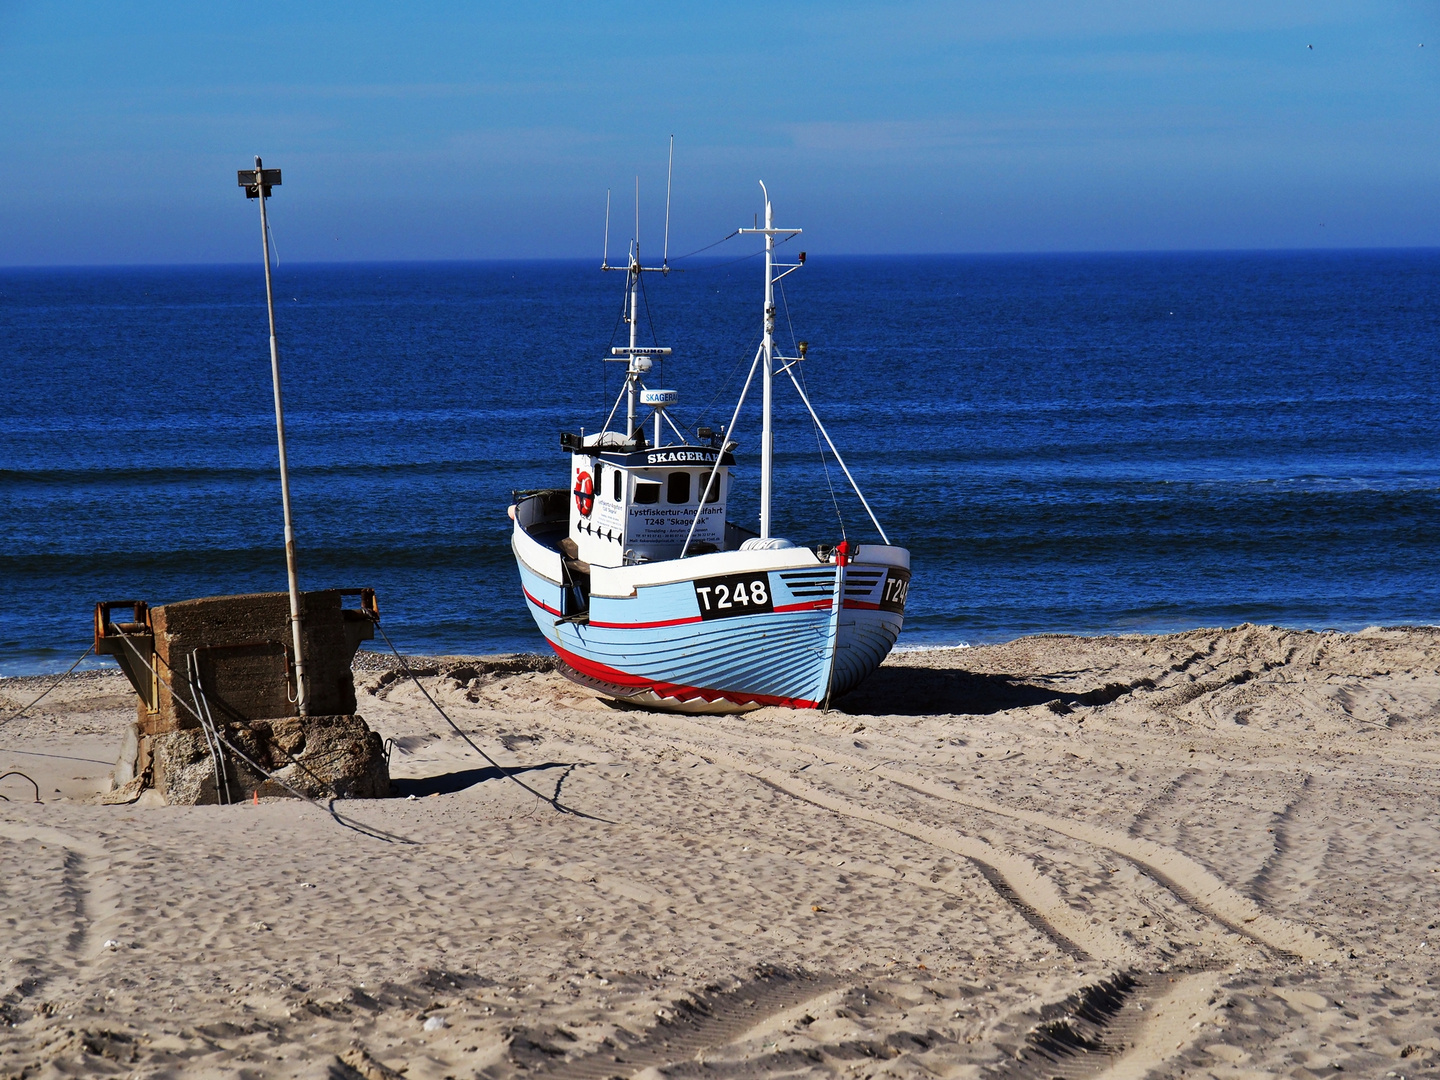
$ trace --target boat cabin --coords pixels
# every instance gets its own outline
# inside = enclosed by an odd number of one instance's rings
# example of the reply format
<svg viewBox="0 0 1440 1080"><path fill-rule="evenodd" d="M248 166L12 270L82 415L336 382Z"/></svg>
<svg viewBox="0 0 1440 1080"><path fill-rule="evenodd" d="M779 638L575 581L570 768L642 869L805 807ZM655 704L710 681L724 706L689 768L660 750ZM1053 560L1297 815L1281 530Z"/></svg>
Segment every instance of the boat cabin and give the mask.
<svg viewBox="0 0 1440 1080"><path fill-rule="evenodd" d="M568 536L577 549L570 556L590 565L617 566L678 558L689 535L688 554L701 554L727 548L726 506L733 455L715 445L646 446L643 437L627 441L616 431L586 436L562 435L562 446L571 452L571 490Z"/></svg>

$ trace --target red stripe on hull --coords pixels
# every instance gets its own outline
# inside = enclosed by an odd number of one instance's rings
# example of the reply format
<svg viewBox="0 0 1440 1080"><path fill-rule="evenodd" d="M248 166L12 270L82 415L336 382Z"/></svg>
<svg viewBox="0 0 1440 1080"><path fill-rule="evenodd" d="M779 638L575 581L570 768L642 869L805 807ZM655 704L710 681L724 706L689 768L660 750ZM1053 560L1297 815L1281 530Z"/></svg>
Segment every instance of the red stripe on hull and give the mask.
<svg viewBox="0 0 1440 1080"><path fill-rule="evenodd" d="M549 613L558 617L563 617L559 611L550 607L531 594L522 587L522 591L529 601L536 606Z"/></svg>
<svg viewBox="0 0 1440 1080"><path fill-rule="evenodd" d="M648 629L692 624L704 621L700 616L694 616L675 619L644 622L613 622L590 620L588 625L596 628L615 629ZM777 614L804 611L828 609L831 605L831 600L826 600L775 606L772 611ZM560 613L539 600L526 590L522 590L529 601L546 612L559 617ZM854 602L847 601L846 606L856 606Z"/></svg>
<svg viewBox="0 0 1440 1080"><path fill-rule="evenodd" d="M615 686L617 691L634 690L648 690L660 696L685 701L699 699L711 702L722 700L739 705L756 704L798 708L817 708L819 703L811 700L758 694L743 694L713 689L692 687L659 681L625 672L574 654L554 642L549 643L565 663L586 677Z"/></svg>
<svg viewBox="0 0 1440 1080"><path fill-rule="evenodd" d="M592 619L588 625L599 628L628 629L644 629L684 625L703 621L700 616L695 616L669 620L627 623L597 621Z"/></svg>

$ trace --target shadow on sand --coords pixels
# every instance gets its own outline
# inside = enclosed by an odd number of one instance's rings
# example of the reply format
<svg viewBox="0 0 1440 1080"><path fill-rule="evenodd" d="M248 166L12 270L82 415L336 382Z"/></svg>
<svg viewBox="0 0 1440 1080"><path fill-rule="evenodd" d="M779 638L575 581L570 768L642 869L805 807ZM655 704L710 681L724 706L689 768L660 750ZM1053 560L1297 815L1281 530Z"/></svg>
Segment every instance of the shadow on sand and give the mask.
<svg viewBox="0 0 1440 1080"><path fill-rule="evenodd" d="M897 715L957 714L986 715L1006 710L1053 703L1052 708L1058 712L1068 712L1072 706L1106 704L1135 689L1135 685L1118 683L1083 692L1077 692L1023 681L1000 674L977 674L961 670L895 666L880 668L855 690L832 704L837 711L854 714Z"/></svg>
<svg viewBox="0 0 1440 1080"><path fill-rule="evenodd" d="M522 776L527 773L556 769L568 769L572 767L569 763L550 762L526 767L504 768L486 767L452 772L426 777L391 778L391 798L404 798L408 796L424 797L434 794L449 794L458 792L481 783L510 776Z"/></svg>

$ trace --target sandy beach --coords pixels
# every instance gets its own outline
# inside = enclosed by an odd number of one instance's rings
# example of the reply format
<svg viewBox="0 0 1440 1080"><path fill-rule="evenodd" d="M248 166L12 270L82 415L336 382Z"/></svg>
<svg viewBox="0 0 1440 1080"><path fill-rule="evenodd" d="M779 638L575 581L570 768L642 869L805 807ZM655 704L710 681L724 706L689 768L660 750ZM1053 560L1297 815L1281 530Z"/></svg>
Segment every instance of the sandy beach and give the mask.
<svg viewBox="0 0 1440 1080"><path fill-rule="evenodd" d="M30 715L0 726L0 768L34 776L43 802L16 776L0 784L0 1076L391 1078L686 1076L1199 1077L1410 1077L1440 1074L1440 631L1423 628L1314 633L1245 626L1161 636L1032 637L985 648L901 652L829 714L768 709L737 717L689 717L617 708L526 660L446 658L423 665L425 687L505 771L486 765L382 659L362 655L356 676L362 716L394 744L394 799L335 803L338 816L297 800L196 807L97 804L135 704L123 676L93 671L65 682ZM0 679L0 716L8 716L53 680Z"/></svg>

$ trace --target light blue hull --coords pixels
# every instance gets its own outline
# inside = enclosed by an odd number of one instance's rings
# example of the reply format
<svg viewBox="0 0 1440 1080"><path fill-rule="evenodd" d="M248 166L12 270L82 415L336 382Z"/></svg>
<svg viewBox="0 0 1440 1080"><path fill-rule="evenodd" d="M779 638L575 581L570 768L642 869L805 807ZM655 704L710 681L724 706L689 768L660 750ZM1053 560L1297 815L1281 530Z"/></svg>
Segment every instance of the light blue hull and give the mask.
<svg viewBox="0 0 1440 1080"><path fill-rule="evenodd" d="M810 565L735 571L748 554L774 563L774 552L739 552L685 559L686 578L635 587L626 597L592 593L585 616L568 618L563 583L526 562L525 547L516 537L517 562L529 611L573 678L612 696L661 707L692 711L736 711L763 705L817 708L849 691L876 669L892 648L903 624L903 601L882 606L887 588L893 593L899 574L908 584L909 572L897 564L855 562L837 571L843 575L844 603L836 619L834 608L837 567L810 559ZM701 607L716 598L705 591L704 582L743 579L754 596L766 596L765 611L749 611L748 601L706 616ZM729 576L708 577L718 565Z"/></svg>

